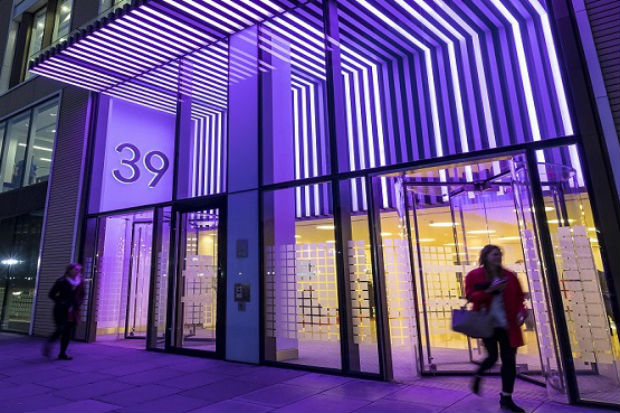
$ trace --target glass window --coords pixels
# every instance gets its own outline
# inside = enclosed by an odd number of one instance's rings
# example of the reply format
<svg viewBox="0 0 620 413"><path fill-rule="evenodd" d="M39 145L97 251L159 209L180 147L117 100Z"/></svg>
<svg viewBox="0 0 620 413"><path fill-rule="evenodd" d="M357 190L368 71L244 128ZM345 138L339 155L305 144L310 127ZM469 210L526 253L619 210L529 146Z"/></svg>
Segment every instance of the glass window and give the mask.
<svg viewBox="0 0 620 413"><path fill-rule="evenodd" d="M73 3L73 0L59 0L57 6L54 29L52 41L56 41L56 40L65 36L70 32L71 24L71 15Z"/></svg>
<svg viewBox="0 0 620 413"><path fill-rule="evenodd" d="M553 243L555 259L568 329L580 396L583 399L616 404L620 403L620 344L618 340L617 320L613 317L611 294L606 281L612 276L605 272L602 261L598 235L601 230L594 223L592 209L582 173L582 166L575 146L570 146L545 150L538 153L538 169L541 180L546 214Z"/></svg>
<svg viewBox="0 0 620 413"><path fill-rule="evenodd" d="M2 154L2 158L0 172L0 193L14 189L19 188L22 181L26 162L25 157L30 121L30 116L31 112L28 111L11 119L7 123L7 128L5 141Z"/></svg>
<svg viewBox="0 0 620 413"><path fill-rule="evenodd" d="M46 8L43 8L36 12L33 18L28 49L27 57L28 61L31 57L42 49L45 26L46 12ZM26 80L34 76L35 75L30 72L26 72Z"/></svg>
<svg viewBox="0 0 620 413"><path fill-rule="evenodd" d="M107 11L115 6L117 6L124 2L128 1L126 0L100 0L99 13L103 13Z"/></svg>
<svg viewBox="0 0 620 413"><path fill-rule="evenodd" d="M0 155L2 152L3 144L5 135L6 127L6 122L1 122L0 125ZM1 154L0 156L0 162L1 160Z"/></svg>
<svg viewBox="0 0 620 413"><path fill-rule="evenodd" d="M0 226L0 230L4 234L0 238L1 250L4 254L0 263L1 272L4 277L1 295L5 294L1 316L0 329L22 332L29 331L38 264L41 232L43 219L43 212L39 211L8 220L8 226L3 222ZM6 241L10 242L7 247Z"/></svg>
<svg viewBox="0 0 620 413"><path fill-rule="evenodd" d="M331 184L324 183L315 185L269 191L263 194L264 291L265 319L265 360L341 369L340 328L334 240L334 222L331 210Z"/></svg>
<svg viewBox="0 0 620 413"><path fill-rule="evenodd" d="M320 2L315 2L296 8L294 12L286 13L261 25L259 33L259 46L262 52L261 62L262 80L261 84L263 127L262 133L263 179L265 184L321 176L330 173L330 159L327 106L326 72L322 12Z"/></svg>
<svg viewBox="0 0 620 413"><path fill-rule="evenodd" d="M222 193L226 188L226 168L228 100L228 87L229 75L228 71L229 47L225 40L185 56L181 64L180 91L183 97L181 109L178 113L180 128L180 141L178 151L181 166L178 176L178 190L177 194L179 198L194 197ZM178 65L173 62L166 70L178 71ZM175 83L173 94L177 94ZM235 77L231 70L231 79Z"/></svg>
<svg viewBox="0 0 620 413"><path fill-rule="evenodd" d="M54 100L34 108L33 121L33 126L30 130L30 135L28 157L26 164L26 169L28 172L24 178L24 185L30 185L48 180L52 160L53 148L55 138L58 112L58 101Z"/></svg>

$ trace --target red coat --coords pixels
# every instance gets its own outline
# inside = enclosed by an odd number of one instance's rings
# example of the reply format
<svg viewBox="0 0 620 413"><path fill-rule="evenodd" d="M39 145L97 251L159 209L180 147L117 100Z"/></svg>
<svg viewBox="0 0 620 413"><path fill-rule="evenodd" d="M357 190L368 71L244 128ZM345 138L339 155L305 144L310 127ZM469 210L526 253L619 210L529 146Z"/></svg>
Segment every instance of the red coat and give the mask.
<svg viewBox="0 0 620 413"><path fill-rule="evenodd" d="M503 291L503 298L508 326L508 334L511 346L516 348L524 345L521 329L517 322L518 316L520 312L525 310L524 301L524 295L519 281L516 275L507 269L503 269L502 275L507 278L506 286ZM479 310L483 307L489 310L494 295L485 291L490 284L482 266L469 272L466 277L465 282L466 296L473 304L475 310Z"/></svg>

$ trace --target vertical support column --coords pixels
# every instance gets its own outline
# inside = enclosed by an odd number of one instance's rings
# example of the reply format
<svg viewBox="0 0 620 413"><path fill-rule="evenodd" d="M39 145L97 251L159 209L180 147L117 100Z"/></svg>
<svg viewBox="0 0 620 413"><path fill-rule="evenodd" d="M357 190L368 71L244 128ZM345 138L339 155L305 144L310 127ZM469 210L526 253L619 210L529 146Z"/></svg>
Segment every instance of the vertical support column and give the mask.
<svg viewBox="0 0 620 413"><path fill-rule="evenodd" d="M367 177L365 182L367 189L370 239L373 246L372 251L372 261L374 277L374 292L376 299L377 314L376 318L377 322L377 341L378 339L380 370L382 375L385 380L392 380L393 376L392 355L388 313L386 280L384 267L380 216L381 196L380 196L382 188L380 178L375 178Z"/></svg>
<svg viewBox="0 0 620 413"><path fill-rule="evenodd" d="M192 196L192 184L195 177L191 176L192 164L192 157L196 149L193 144L192 111L191 113L192 101L191 96L181 93L177 104L176 135L175 155L174 164L173 199L178 199L187 198ZM184 63L180 63L182 67L181 72L183 77L187 74Z"/></svg>
<svg viewBox="0 0 620 413"><path fill-rule="evenodd" d="M567 324L565 316L561 289L554 256L553 243L547 221L545 206L535 150L528 150L526 154L528 175L531 186L532 200L541 249L542 259L544 265L546 282L551 301L551 305L557 338L565 381L568 392L568 398L570 403L578 402L578 390Z"/></svg>
<svg viewBox="0 0 620 413"><path fill-rule="evenodd" d="M269 308L274 313L267 322L271 327L265 330L264 353L265 359L273 361L284 361L298 358L299 354L298 339L287 335L292 335L291 323L296 328L297 313L289 310L289 293L295 294L295 282L289 282L290 268L295 268L295 210L295 188L269 192L263 196L263 246L272 246L273 250L268 254L273 259L264 267L273 266L273 277L272 290L265 294L265 309ZM269 40L278 45L278 54L273 54L259 49L259 59L269 65L270 70L260 73L260 89L262 176L263 184L295 180L294 160L295 158L293 109L291 95L291 62L285 57L290 56L289 41L271 31L262 33L263 38L270 36Z"/></svg>
<svg viewBox="0 0 620 413"><path fill-rule="evenodd" d="M259 166L259 93L257 27L254 26L231 36L229 42L229 72L234 71L234 67L243 64L244 74L233 83L229 81L228 98L229 109L228 124L228 204L227 234L226 317L226 359L245 362L258 363L260 359L260 286L259 209L258 176ZM250 285L250 301L239 306L235 299L235 287L239 283ZM249 67L247 62L250 56L256 59L255 66Z"/></svg>
<svg viewBox="0 0 620 413"><path fill-rule="evenodd" d="M583 47L580 41L572 5L570 0L549 0L551 12L554 23L553 27L563 63L565 83L572 98L573 118L577 125L577 132L581 139L580 147L585 174L596 227L601 229L599 236L601 244L601 252L607 282L611 295L613 316L617 324L620 320L620 254L616 253L620 240L620 200L613 174L614 167L620 160L616 151L612 152L617 146L617 142L610 143L606 142L598 113L592 109L596 107L596 100L593 95L583 55Z"/></svg>
<svg viewBox="0 0 620 413"><path fill-rule="evenodd" d="M66 265L74 260L80 238L80 228L85 180L85 168L92 103L89 91L75 88L66 88L63 92L59 111L60 115L49 184L42 248L37 286L38 293L35 304L34 326L33 331L35 335L47 335L53 331L52 312L52 303L46 295L56 279L63 274Z"/></svg>
<svg viewBox="0 0 620 413"><path fill-rule="evenodd" d="M351 315L351 283L349 270L348 247L349 243L352 239L351 216L351 207L352 203L350 186L347 181L341 183L335 180L332 183L332 190L334 210L336 247L336 264L338 277L340 324L342 351L342 364L344 371L360 371L360 359L359 346L355 343ZM345 118L345 94L342 77L339 37L337 2L333 0L323 0L323 18L325 37L327 100L331 157L331 173L344 172L348 170L348 153ZM380 370L384 372L383 365Z"/></svg>
<svg viewBox="0 0 620 413"><path fill-rule="evenodd" d="M261 137L262 149L262 184L268 184L278 182L291 181L295 179L294 168L295 151L294 144L294 131L293 106L291 96L291 61L279 56L290 56L290 50L288 41L272 32L269 40L278 45L278 54L274 55L261 49L259 53L259 59L270 66L270 70L261 73L260 78L261 87L260 92L260 104L262 133ZM267 37L268 33L263 33L262 38Z"/></svg>

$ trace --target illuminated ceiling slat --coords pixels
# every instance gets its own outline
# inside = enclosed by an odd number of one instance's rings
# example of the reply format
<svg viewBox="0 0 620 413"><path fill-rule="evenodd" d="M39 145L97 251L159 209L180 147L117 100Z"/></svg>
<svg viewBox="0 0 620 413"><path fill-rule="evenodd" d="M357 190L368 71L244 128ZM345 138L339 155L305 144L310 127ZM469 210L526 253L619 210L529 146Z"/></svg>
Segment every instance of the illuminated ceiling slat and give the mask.
<svg viewBox="0 0 620 413"><path fill-rule="evenodd" d="M463 1L421 0L338 0L341 60L352 170L361 168L572 134L573 129L545 2L538 0L477 0ZM227 36L262 21L258 46L273 58L291 65L291 97L294 101L299 141L299 174L315 175L316 148L325 146L320 127L313 133L313 113L321 116L326 68L320 4L298 0L137 0L71 36L68 41L45 52L31 64L32 71L61 81L167 110L173 110L179 93L191 96L206 112L192 109L193 116L226 110L228 85L255 73L255 57L228 50ZM259 63L259 71L275 70L267 58Z"/></svg>
<svg viewBox="0 0 620 413"><path fill-rule="evenodd" d="M159 70L186 56L200 66L194 69L195 76L208 80L208 87L197 82L189 88L208 100L212 99L215 106L224 104L228 80L228 49L221 41L231 34L256 24L275 15L294 8L306 1L294 0L249 0L245 1L197 0L135 0L68 36L67 40L46 50L29 63L30 70L41 75L96 91L109 91L116 96L126 93L128 99L150 102L172 91L173 86L179 81L176 70ZM240 78L250 73L240 61L231 74L231 78ZM144 85L153 85L151 91ZM137 83L132 79L141 79Z"/></svg>

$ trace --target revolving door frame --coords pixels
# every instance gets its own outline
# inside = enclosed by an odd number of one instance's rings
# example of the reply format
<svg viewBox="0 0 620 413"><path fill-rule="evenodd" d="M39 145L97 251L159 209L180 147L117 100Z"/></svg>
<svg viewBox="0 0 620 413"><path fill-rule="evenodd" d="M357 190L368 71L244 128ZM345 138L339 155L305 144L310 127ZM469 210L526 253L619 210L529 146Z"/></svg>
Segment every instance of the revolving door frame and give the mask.
<svg viewBox="0 0 620 413"><path fill-rule="evenodd" d="M583 149L578 138L561 138L527 144L514 145L510 147L481 150L475 153L450 155L433 161L423 160L411 162L396 168L382 167L364 174L368 191L367 195L373 247L373 256L379 257L373 264L373 270L377 272L377 278L382 279L385 274L381 259L384 252L379 236L381 225L379 214L382 188L381 177L389 173L393 176L399 172L464 162L473 163L477 161L505 156L523 156L523 169L527 172L528 195L533 206L533 228L537 237L536 249L539 256L539 266L545 277L550 315L553 321L552 327L553 343L556 350L554 356L558 370L553 372L561 378L559 386L553 383L551 387L560 391L569 403L579 403L595 405L609 405L604 403L584 401L580 398L572 354L567 322L564 314L562 296L560 288L551 235L544 208L545 204L538 168L537 151L544 149L560 148L575 145L580 153ZM386 332L381 338L383 351L390 351L390 335L387 316L379 322L378 328ZM460 375L469 376L472 372L458 372L450 373L440 372L428 373L420 369L417 373L423 376L442 375ZM587 169L583 169L587 192L593 207L595 202ZM393 370L389 356L383 360L386 377L390 377ZM601 245L603 265L607 273L609 269L604 245ZM595 225L600 221L598 215L594 213ZM383 310L387 313L387 305L382 303ZM416 323L421 324L416 310ZM385 295L385 288L381 288L381 293ZM414 301L417 307L417 296Z"/></svg>
<svg viewBox="0 0 620 413"><path fill-rule="evenodd" d="M422 375L469 375L473 372L458 370L446 370L438 371L435 365L432 361L430 335L427 310L425 305L420 306L419 297L424 301L426 297L424 281L424 267L421 254L417 212L418 208L414 192L410 192L410 188L417 187L448 187L447 195L451 218L451 222L458 222L455 214L457 209L453 202L454 198L465 192L473 191L481 193L492 188L507 187L513 187L513 201L515 205L515 222L519 226L518 206L516 196L515 182L493 182L511 173L510 169L484 179L478 180L463 180L439 182L408 182L404 181L401 188L405 210L405 220L409 250L409 259L412 277L412 291L414 295L414 304L418 326L422 326L419 319L423 318L424 338L419 333L419 327L417 340L418 350L418 372ZM542 368L543 364L539 344L538 331L535 327L536 344L541 370L526 370L530 374L544 376ZM451 228L456 252L456 264L462 264L459 252L460 243L456 228L454 224ZM544 382L528 375L524 372L518 372L518 378L535 384L545 386ZM480 361L473 360L472 338L467 337L467 348L469 356L469 362L475 365L479 365ZM463 278L460 282L460 292L464 291ZM485 160L492 161L498 159L493 157ZM490 372L491 375L498 375L500 372ZM525 257L522 241L520 247ZM465 239L462 245L467 248ZM465 300L465 295L458 298ZM426 355L424 351L424 345L426 345ZM516 153L513 157L523 154ZM456 189L450 190L455 185Z"/></svg>

